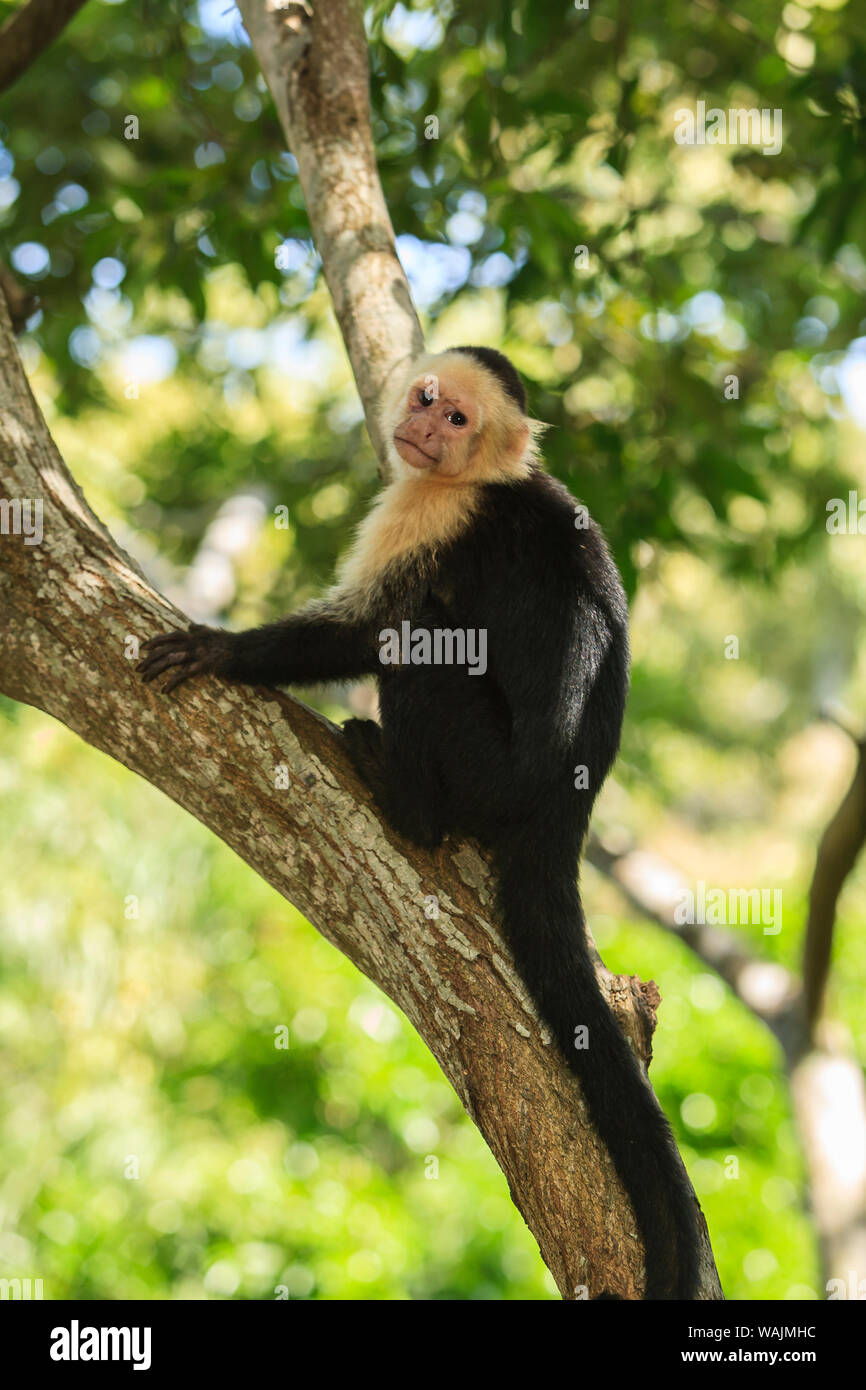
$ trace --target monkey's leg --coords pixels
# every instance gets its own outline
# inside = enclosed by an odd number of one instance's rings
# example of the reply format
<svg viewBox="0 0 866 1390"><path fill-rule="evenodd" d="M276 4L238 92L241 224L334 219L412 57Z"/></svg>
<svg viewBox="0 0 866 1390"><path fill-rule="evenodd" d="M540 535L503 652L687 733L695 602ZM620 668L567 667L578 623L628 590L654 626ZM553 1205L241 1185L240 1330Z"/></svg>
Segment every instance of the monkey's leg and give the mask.
<svg viewBox="0 0 866 1390"><path fill-rule="evenodd" d="M373 720L351 718L342 725L342 732L347 753L357 773L375 794L378 802L382 804L387 792L387 780L381 727Z"/></svg>
<svg viewBox="0 0 866 1390"><path fill-rule="evenodd" d="M402 756L388 757L380 726L373 721L353 719L344 724L343 729L348 754L357 772L373 792L376 802L388 823L397 833L420 847L431 849L439 846L445 832L441 789L438 785L423 787L419 780L417 767L409 767Z"/></svg>
<svg viewBox="0 0 866 1390"><path fill-rule="evenodd" d="M440 844L448 824L447 800L439 769L438 750L442 730L436 716L436 695L440 680L430 676L429 668L413 668L390 675L380 683L381 727L372 721L350 720L343 727L347 750L355 768L370 787L389 824L400 834L421 847L434 848Z"/></svg>

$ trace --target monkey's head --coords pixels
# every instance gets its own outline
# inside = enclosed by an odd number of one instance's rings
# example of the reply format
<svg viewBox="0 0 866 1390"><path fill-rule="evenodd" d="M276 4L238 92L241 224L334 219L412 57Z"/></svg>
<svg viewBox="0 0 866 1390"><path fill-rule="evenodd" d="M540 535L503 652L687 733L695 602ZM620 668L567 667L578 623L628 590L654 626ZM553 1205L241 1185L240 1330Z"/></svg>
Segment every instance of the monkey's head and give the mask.
<svg viewBox="0 0 866 1390"><path fill-rule="evenodd" d="M416 359L382 403L382 425L394 477L425 477L438 481L487 482L527 476L535 456L534 440L539 427L526 416L526 391L513 365L503 354L486 347L461 347Z"/></svg>

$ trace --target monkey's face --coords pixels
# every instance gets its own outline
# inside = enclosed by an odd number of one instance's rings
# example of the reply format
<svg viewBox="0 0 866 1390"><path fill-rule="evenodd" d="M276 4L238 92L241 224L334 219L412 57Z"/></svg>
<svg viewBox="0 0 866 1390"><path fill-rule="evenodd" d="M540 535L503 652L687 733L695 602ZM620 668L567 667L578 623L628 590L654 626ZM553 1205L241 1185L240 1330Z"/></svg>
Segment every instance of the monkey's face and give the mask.
<svg viewBox="0 0 866 1390"><path fill-rule="evenodd" d="M526 470L530 432L527 420L502 391L496 378L462 353L448 352L420 359L415 365L411 378L382 415L390 445L391 461L398 475L440 481L478 482L509 476Z"/></svg>
<svg viewBox="0 0 866 1390"><path fill-rule="evenodd" d="M480 423L474 403L464 391L433 373L426 373L411 383L400 417L395 426L392 439L397 454L410 468L447 477L454 477L466 470Z"/></svg>

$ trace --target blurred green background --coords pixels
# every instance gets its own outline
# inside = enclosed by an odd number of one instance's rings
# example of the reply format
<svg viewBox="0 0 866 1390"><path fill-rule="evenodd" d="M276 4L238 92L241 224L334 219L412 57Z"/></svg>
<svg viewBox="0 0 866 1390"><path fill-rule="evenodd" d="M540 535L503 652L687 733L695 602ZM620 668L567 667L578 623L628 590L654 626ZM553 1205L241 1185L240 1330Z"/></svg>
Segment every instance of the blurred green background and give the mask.
<svg viewBox="0 0 866 1390"><path fill-rule="evenodd" d="M866 416L866 14L841 0L784 5L663 2L647 12L593 0L592 9L470 1L460 6L370 7L376 145L401 252L432 346L485 341L508 350L527 380L533 413L548 422L548 462L606 527L633 599L634 678L623 754L596 816L710 885L782 888L785 924L777 937L739 926L753 950L796 969L816 841L852 775L854 751L842 732L817 717L827 699L866 714L864 537L827 534L827 501L863 489ZM41 1276L49 1298L292 1298L553 1298L557 1295L490 1155L429 1056L396 1009L201 825L48 718L0 698L0 1276ZM279 614L321 588L375 489L375 465L313 247L292 160L230 0L197 5L92 2L0 104L0 254L41 299L19 346L56 441L91 504L157 583L200 614L240 627ZM821 1297L799 1150L777 1046L707 969L661 931L629 917L611 887L585 869L585 902L608 966L658 981L663 999L652 1074L703 1204L728 1298ZM866 910L861 865L841 898L830 1006L865 1059ZM675 112L696 104L781 110L783 150L675 144ZM214 526L227 499L246 508L246 526ZM340 719L346 694L327 690L320 707ZM288 507L289 527L273 526L272 508Z"/></svg>

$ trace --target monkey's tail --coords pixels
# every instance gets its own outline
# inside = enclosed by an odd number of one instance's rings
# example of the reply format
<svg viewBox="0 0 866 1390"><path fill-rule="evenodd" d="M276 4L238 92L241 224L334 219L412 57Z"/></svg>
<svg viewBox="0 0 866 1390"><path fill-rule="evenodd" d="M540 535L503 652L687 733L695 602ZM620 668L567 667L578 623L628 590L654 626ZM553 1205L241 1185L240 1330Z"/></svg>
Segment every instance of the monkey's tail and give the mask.
<svg viewBox="0 0 866 1390"><path fill-rule="evenodd" d="M599 989L587 945L582 907L572 867L576 858L555 828L541 836L525 832L500 843L496 851L502 921L519 971L539 1010L580 1082L594 1124L629 1195L646 1251L646 1300L684 1300L696 1298L700 1249L695 1200L682 1174L670 1127ZM607 1297L606 1291L590 1292L591 1297ZM575 1035L582 1024L586 1035Z"/></svg>

